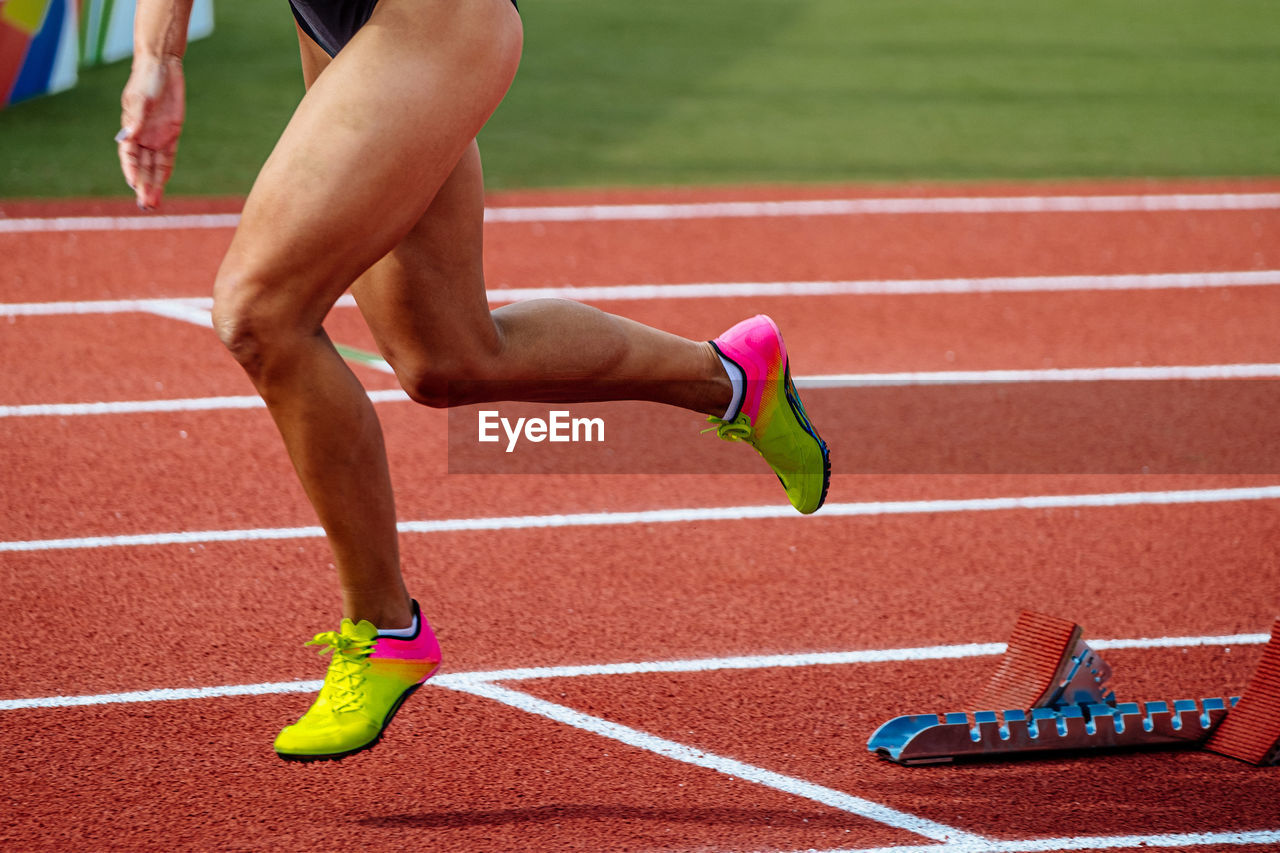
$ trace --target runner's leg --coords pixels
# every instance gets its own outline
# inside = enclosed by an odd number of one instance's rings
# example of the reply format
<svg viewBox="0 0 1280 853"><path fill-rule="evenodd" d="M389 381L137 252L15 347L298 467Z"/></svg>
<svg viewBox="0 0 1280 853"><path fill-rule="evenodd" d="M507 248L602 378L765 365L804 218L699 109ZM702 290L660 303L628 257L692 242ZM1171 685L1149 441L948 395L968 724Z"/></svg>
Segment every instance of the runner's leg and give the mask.
<svg viewBox="0 0 1280 853"><path fill-rule="evenodd" d="M304 487L331 541L344 598L344 615L388 628L408 625L409 601L400 576L393 499L379 424L365 392L327 338L320 323L346 287L408 235L510 85L520 53L520 21L508 0L382 0L368 23L314 81L254 185L215 286L214 321L221 338L245 368L268 405Z"/></svg>
<svg viewBox="0 0 1280 853"><path fill-rule="evenodd" d="M423 217L401 243L352 288L386 360L393 365L405 389L418 401L434 406L503 400L542 400L560 402L624 399L649 399L715 415L724 414L730 395L729 381L712 347L704 341L690 341L570 300L542 299L507 305L490 313L485 293L481 258L483 194L480 157L473 143L437 195Z"/></svg>

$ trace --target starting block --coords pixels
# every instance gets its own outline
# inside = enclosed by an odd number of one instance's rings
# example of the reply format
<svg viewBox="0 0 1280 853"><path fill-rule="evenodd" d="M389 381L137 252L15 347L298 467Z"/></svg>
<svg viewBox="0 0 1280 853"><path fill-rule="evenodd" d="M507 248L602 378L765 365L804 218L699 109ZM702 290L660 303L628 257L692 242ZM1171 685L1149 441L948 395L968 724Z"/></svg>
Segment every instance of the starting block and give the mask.
<svg viewBox="0 0 1280 853"><path fill-rule="evenodd" d="M958 758L1000 757L1015 753L1200 744L1224 718L1235 699L1210 698L1167 702L1075 704L1052 708L1044 707L1025 710L988 711L898 717L881 726L869 740L868 749L901 764L949 763Z"/></svg>
<svg viewBox="0 0 1280 853"><path fill-rule="evenodd" d="M1204 747L1210 751L1259 765L1272 765L1280 763L1280 619L1273 624L1269 640L1257 669L1238 704L1208 740Z"/></svg>
<svg viewBox="0 0 1280 853"><path fill-rule="evenodd" d="M1213 698L1147 702L1117 702L1110 685L1111 667L1083 641L1081 628L1075 623L1032 612L1021 613L1000 663L975 705L993 711L898 716L879 727L869 739L867 750L904 765L943 763L969 758L996 758L1031 752L1058 752L1110 748L1201 746L1254 763L1275 763L1280 757L1280 620L1274 627L1263 661L1243 698Z"/></svg>
<svg viewBox="0 0 1280 853"><path fill-rule="evenodd" d="M1025 610L1019 617L997 669L976 701L976 707L996 709L1029 709L1071 704L1106 703L1116 698L1110 688L1111 668L1082 640L1082 628L1073 622Z"/></svg>

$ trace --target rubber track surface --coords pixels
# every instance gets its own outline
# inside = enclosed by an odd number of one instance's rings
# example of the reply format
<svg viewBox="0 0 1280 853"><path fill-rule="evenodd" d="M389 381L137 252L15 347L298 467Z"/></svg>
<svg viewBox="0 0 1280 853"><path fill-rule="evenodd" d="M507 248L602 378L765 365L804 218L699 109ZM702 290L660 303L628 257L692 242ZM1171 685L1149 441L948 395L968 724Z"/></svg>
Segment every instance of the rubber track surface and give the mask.
<svg viewBox="0 0 1280 853"><path fill-rule="evenodd" d="M1082 624L1088 640L1246 636L1246 640L1105 649L1119 699L1152 700L1240 694L1258 664L1280 584L1280 500L845 516L826 513L833 504L1278 486L1280 479L1274 381L801 390L836 463L828 506L814 516L404 534L402 546L407 581L442 634L444 672L407 702L378 748L339 762L288 765L271 754L273 736L308 705L305 691L23 708L0 706L0 848L16 850L132 850L749 851L847 850L932 844L930 825L966 835L946 853L1026 840L1022 849L1158 846L1192 850L1259 850L1280 847L1280 774L1201 750L1058 756L946 767L899 768L865 752L869 732L897 714L964 710L998 664L996 652L731 668L721 659L999 644L1022 609ZM1280 208L1253 210L799 216L487 224L490 287L1232 272L1280 269ZM0 701L309 681L324 672L302 641L337 622L333 576L322 537L0 551L6 622ZM1154 290L630 300L600 306L701 340L764 310L784 329L795 374L1280 363L1280 286ZM0 418L0 543L167 532L304 528L315 523L264 408ZM784 500L771 474L699 430L701 418L640 406L608 410L634 427L621 469L541 473L447 473L475 423L401 402L378 403L404 521L775 505ZM0 406L252 396L252 389L206 327L141 312L8 317L0 307ZM230 229L0 233L3 303L207 296ZM1280 181L1133 182L986 186L849 186L512 194L491 198L490 207L901 197L1277 193ZM458 675L518 667L645 663L622 674L539 672L479 695ZM115 202L0 203L0 218L133 215ZM355 309L338 308L326 326L337 342L373 349ZM235 213L240 200L177 200L165 214ZM651 662L706 659L699 671L652 672ZM395 389L394 376L357 365L369 389Z"/></svg>

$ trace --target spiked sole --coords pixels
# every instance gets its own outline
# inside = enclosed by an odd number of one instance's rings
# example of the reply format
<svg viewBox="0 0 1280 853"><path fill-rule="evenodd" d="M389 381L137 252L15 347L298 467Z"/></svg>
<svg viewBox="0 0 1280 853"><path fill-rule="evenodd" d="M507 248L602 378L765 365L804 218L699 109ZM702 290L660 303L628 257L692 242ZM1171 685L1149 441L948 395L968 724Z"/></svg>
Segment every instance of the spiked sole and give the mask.
<svg viewBox="0 0 1280 853"><path fill-rule="evenodd" d="M811 510L800 510L806 514L815 512L824 504L829 490L831 469L829 447L821 438L810 422L791 377L788 361L784 368L784 394L790 409L803 429L818 445L821 451L823 459L823 475L822 490L817 503Z"/></svg>

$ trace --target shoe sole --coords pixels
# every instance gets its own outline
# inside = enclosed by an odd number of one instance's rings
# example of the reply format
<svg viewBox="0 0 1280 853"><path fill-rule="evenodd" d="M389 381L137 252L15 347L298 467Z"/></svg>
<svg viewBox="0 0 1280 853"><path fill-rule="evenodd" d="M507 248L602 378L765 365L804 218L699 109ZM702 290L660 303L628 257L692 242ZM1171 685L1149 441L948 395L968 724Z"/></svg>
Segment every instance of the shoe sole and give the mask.
<svg viewBox="0 0 1280 853"><path fill-rule="evenodd" d="M784 395L791 410L797 421L808 435L816 442L821 451L823 459L823 480L821 494L815 507L804 514L815 512L824 504L829 490L831 469L829 447L820 437L810 422L793 382L790 372L788 360L784 367Z"/></svg>
<svg viewBox="0 0 1280 853"><path fill-rule="evenodd" d="M282 760L299 763L309 763L325 761L336 761L361 752L368 751L378 744L400 708L406 700L425 684L427 679L408 687L396 701L388 713L379 731L371 740L364 744L342 752L322 754L300 754L275 752Z"/></svg>

